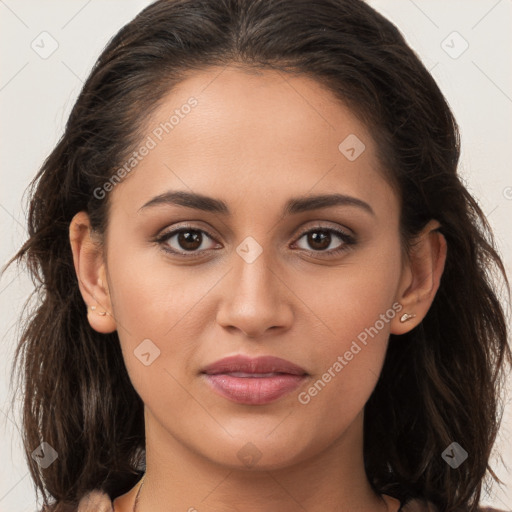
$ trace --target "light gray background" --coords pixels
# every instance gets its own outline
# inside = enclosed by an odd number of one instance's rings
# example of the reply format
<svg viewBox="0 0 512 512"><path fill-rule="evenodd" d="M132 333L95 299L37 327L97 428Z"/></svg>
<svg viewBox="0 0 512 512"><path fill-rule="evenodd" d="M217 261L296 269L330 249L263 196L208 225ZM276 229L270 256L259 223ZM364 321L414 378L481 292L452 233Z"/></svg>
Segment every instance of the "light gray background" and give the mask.
<svg viewBox="0 0 512 512"><path fill-rule="evenodd" d="M26 238L26 208L20 204L24 190L60 137L67 117L83 82L107 41L149 2L141 0L51 0L0 0L0 106L2 119L0 137L0 264L6 263ZM512 216L512 74L511 70L512 0L370 0L371 4L396 24L432 73L448 100L460 125L462 137L461 172L469 189L479 201L491 224L510 276L512 259L510 220ZM35 493L21 449L18 412L9 408L9 371L18 334L18 316L31 288L30 280L13 266L0 280L0 512L36 512ZM491 464L506 485L503 489L496 485L487 491L483 503L507 510L512 510L512 406L509 392L499 440ZM52 38L59 45L53 54L44 59L32 48L32 44L42 52L51 50ZM499 456L510 470L506 470ZM45 30L51 36L41 35Z"/></svg>

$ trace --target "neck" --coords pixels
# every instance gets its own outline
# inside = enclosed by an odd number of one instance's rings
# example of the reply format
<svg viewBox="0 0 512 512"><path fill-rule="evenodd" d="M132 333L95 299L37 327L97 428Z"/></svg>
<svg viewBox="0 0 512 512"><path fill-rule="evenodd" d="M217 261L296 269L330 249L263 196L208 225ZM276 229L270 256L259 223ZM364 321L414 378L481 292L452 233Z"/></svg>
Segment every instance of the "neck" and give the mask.
<svg viewBox="0 0 512 512"><path fill-rule="evenodd" d="M363 415L358 416L341 437L321 452L309 457L305 453L302 458L284 467L261 467L257 464L249 468L240 463L237 467L219 465L190 450L169 433L146 410L146 473L136 512L175 510L195 512L231 511L258 512L295 512L300 509L315 512L330 510L344 512L356 510L363 512L387 512L390 502L374 492L368 481L364 470L362 430Z"/></svg>

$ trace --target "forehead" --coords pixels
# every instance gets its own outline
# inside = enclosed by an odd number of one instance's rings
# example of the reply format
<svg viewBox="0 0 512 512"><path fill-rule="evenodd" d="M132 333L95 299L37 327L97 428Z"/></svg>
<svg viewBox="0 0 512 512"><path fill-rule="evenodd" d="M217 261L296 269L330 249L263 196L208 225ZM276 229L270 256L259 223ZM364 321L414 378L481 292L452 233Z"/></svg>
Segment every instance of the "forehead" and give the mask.
<svg viewBox="0 0 512 512"><path fill-rule="evenodd" d="M215 67L195 73L180 83L168 94L163 103L152 118L149 127L156 127L162 119L169 119L174 111L184 107L192 97L197 99L197 106L181 118L167 138L170 147L177 153L184 147L180 143L193 132L197 137L187 139L188 148L192 145L205 151L221 143L225 149L230 148L233 155L243 155L248 160L255 152L261 160L267 155L261 149L287 149L281 154L289 158L320 153L327 148L336 150L339 142L353 131L371 144L366 128L349 109L336 99L330 91L318 82L304 75L293 75L280 71L269 70L249 71L233 67L219 68ZM274 151L271 156L274 160L277 155Z"/></svg>
<svg viewBox="0 0 512 512"><path fill-rule="evenodd" d="M140 144L151 146L126 179L113 191L138 208L151 197L171 189L187 190L222 198L229 203L253 197L262 200L261 194L272 190L274 202L280 197L337 191L359 197L367 202L380 203L387 197L387 214L391 214L390 196L394 193L383 177L376 154L375 144L366 127L357 116L320 83L310 77L271 70L248 71L229 66L210 68L192 73L167 94L145 124L145 135Z"/></svg>

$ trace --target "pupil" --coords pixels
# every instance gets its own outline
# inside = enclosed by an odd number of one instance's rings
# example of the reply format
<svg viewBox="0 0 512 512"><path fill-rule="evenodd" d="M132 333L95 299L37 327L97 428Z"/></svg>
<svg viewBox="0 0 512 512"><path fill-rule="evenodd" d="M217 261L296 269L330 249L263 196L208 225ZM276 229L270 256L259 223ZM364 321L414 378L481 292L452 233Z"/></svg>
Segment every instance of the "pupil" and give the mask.
<svg viewBox="0 0 512 512"><path fill-rule="evenodd" d="M188 230L190 231L183 231L178 234L178 242L183 249L188 250L193 250L198 248L201 244L201 234L197 231Z"/></svg>
<svg viewBox="0 0 512 512"><path fill-rule="evenodd" d="M316 231L308 235L308 242L314 247L318 249L324 249L328 247L330 243L330 233L326 231Z"/></svg>

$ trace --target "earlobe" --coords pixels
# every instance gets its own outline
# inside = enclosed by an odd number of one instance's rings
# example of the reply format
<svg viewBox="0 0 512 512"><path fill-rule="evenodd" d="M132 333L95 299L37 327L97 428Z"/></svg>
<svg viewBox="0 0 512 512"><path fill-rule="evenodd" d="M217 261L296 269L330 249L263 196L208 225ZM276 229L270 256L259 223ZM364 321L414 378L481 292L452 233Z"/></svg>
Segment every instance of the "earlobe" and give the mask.
<svg viewBox="0 0 512 512"><path fill-rule="evenodd" d="M444 236L438 229L440 225L437 220L431 220L417 237L414 245L409 255L409 260L403 271L400 285L396 299L402 306L400 314L395 317L391 324L391 334L404 334L412 329L421 322L426 315L434 299L439 287L446 260L447 246Z"/></svg>
<svg viewBox="0 0 512 512"><path fill-rule="evenodd" d="M81 211L74 216L69 227L69 235L75 270L80 291L87 309L88 320L92 328L101 333L109 333L116 330L116 323L112 315L109 291L106 282L105 266L100 244L93 238L89 217L85 211Z"/></svg>

